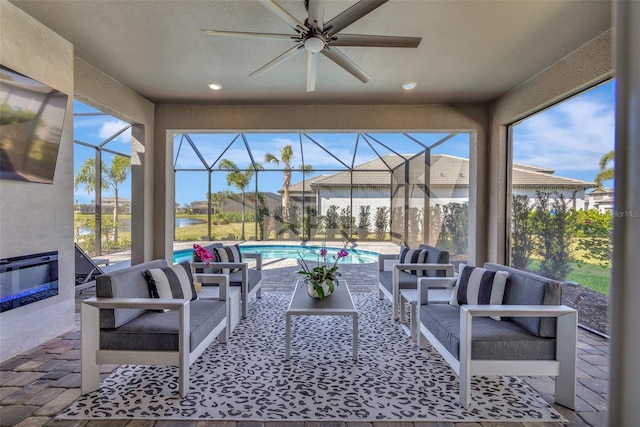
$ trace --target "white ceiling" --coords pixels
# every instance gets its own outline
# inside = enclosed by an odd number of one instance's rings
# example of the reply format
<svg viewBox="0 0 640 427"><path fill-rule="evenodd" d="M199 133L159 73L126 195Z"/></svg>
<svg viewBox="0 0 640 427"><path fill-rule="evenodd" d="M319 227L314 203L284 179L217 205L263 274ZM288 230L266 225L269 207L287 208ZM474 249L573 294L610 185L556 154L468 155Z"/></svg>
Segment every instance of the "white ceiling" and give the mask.
<svg viewBox="0 0 640 427"><path fill-rule="evenodd" d="M611 27L611 1L545 0L469 1L455 0L391 0L345 29L343 33L414 36L423 38L419 48L340 47L342 51L373 78L365 85L325 57L320 57L316 92L305 93L306 55L300 55L255 78L247 76L294 45L290 42L271 40L205 36L200 29L286 33L293 32L286 23L255 0L170 1L52 0L10 0L17 6L74 44L77 55L153 102L184 103L378 103L387 104L480 102L492 100L535 75ZM306 16L303 0L280 0L279 4L302 22ZM325 22L357 1L326 0ZM415 81L419 86L411 93L399 88L405 81ZM215 93L206 87L211 80L221 83L224 90Z"/></svg>

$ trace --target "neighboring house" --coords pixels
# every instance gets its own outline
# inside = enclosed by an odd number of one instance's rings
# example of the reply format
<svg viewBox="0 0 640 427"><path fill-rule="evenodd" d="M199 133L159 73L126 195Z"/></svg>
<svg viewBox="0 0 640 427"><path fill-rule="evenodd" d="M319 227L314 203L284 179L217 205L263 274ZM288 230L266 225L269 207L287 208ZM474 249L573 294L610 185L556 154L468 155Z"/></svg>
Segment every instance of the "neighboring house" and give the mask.
<svg viewBox="0 0 640 427"><path fill-rule="evenodd" d="M317 176L306 178L302 181L290 185L289 189L290 193L290 203L302 206L304 198L304 201L305 206L316 206L316 193L310 186L317 181L324 179L331 175L322 174ZM285 192L281 189L277 191L281 195Z"/></svg>
<svg viewBox="0 0 640 427"><path fill-rule="evenodd" d="M102 200L101 210L102 214L112 214L115 206L115 198L111 197L103 197ZM130 199L120 197L118 200L118 212L122 214L131 214L131 203ZM79 205L80 212L84 214L95 213L95 200L90 204L83 204Z"/></svg>
<svg viewBox="0 0 640 427"><path fill-rule="evenodd" d="M601 189L595 189L587 194L586 198L585 209L595 209L602 213L609 212L613 212L614 208L614 188L603 188Z"/></svg>
<svg viewBox="0 0 640 427"><path fill-rule="evenodd" d="M404 176L403 159L395 155L387 155L354 167L353 174L348 170L330 175L322 175L305 180L305 189L312 194L305 194L305 203L314 203L318 208L319 213L325 215L329 206L334 205L341 209L348 207L353 199L353 216L357 217L359 205L370 205L372 214L378 206L389 206L392 197L404 198L402 183ZM422 200L425 195L425 188L429 188L430 206L469 202L469 159L435 153L431 158L428 183L424 179L424 171L421 158L412 159L409 177L409 205L422 208ZM593 187L594 183L553 175L554 170L523 164L514 164L512 174L513 190L515 194L527 194L531 199L536 199L536 191L553 192L559 193L577 209L585 209L585 190ZM302 201L302 182L291 185L291 198ZM390 173L389 168L394 169L394 174ZM394 184L394 193L390 191Z"/></svg>

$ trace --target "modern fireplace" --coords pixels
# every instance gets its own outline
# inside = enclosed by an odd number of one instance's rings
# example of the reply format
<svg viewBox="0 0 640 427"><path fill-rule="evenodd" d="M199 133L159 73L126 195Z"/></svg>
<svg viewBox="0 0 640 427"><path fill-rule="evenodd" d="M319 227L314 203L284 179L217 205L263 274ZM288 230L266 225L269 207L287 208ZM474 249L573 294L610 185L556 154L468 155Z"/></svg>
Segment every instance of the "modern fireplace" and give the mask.
<svg viewBox="0 0 640 427"><path fill-rule="evenodd" d="M0 259L0 313L58 295L58 251Z"/></svg>

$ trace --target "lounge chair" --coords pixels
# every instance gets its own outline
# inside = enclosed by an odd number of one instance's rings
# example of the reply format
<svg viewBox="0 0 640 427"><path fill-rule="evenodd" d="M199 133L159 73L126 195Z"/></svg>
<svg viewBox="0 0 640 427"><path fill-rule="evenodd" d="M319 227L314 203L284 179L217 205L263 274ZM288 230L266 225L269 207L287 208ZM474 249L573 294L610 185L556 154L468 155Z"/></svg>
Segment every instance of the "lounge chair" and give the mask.
<svg viewBox="0 0 640 427"><path fill-rule="evenodd" d="M78 244L75 244L75 281L76 289L81 290L94 284L89 285L89 283L95 281L96 277L105 273L99 265L109 265L109 259L91 259Z"/></svg>

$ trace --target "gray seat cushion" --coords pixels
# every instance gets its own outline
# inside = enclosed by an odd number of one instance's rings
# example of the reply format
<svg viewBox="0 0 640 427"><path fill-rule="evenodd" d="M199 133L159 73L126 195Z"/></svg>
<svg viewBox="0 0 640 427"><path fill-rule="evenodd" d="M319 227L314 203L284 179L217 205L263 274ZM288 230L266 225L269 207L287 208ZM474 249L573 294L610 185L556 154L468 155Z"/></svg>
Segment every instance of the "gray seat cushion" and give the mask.
<svg viewBox="0 0 640 427"><path fill-rule="evenodd" d="M417 289L417 282L418 276L403 271L399 271L399 289ZM379 271L379 282L390 292L388 293L393 293L393 271Z"/></svg>
<svg viewBox="0 0 640 427"><path fill-rule="evenodd" d="M144 351L177 351L179 338L179 317L178 310L173 310L166 312L148 311L116 329L101 329L100 334L100 345L101 349ZM190 351L193 351L220 322L226 315L225 301L209 299L190 301Z"/></svg>
<svg viewBox="0 0 640 427"><path fill-rule="evenodd" d="M96 280L96 296L100 298L150 298L149 288L143 273L146 269L167 267L166 260L155 260L149 262L140 264L127 268L115 271L111 273L99 276ZM100 311L100 328L117 328L143 314L147 310L129 309L104 309Z"/></svg>
<svg viewBox="0 0 640 427"><path fill-rule="evenodd" d="M558 305L562 304L561 283L555 280L550 279L531 273L493 263L486 263L483 268L493 271L505 271L509 273L504 293L503 304L508 305ZM518 317L508 319L524 328L533 334L541 337L552 338L556 336L556 318L544 318L534 317L530 318Z"/></svg>
<svg viewBox="0 0 640 427"><path fill-rule="evenodd" d="M261 280L261 270L258 270L250 268L248 270L248 288L250 293ZM229 274L229 278L230 286L241 286L243 277L242 278L243 271L237 271Z"/></svg>
<svg viewBox="0 0 640 427"><path fill-rule="evenodd" d="M556 356L556 343L555 339L537 337L511 321L497 321L490 318L474 318L472 325L472 359L493 360L554 360ZM445 303L438 303L420 306L420 320L446 348L450 352L459 360L460 342L460 309Z"/></svg>

